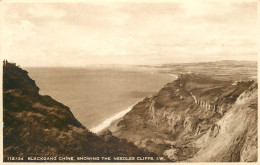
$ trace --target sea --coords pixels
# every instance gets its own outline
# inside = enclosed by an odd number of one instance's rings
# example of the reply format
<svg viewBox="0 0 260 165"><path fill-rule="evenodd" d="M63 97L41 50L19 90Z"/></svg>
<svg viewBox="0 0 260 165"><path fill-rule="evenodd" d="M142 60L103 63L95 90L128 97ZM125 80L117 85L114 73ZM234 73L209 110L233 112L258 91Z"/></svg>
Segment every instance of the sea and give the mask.
<svg viewBox="0 0 260 165"><path fill-rule="evenodd" d="M163 73L151 68L131 67L88 67L70 68L31 67L26 69L30 77L35 80L36 84L40 89L40 95L49 95L54 99L69 107L76 118L87 128L93 132L98 132L110 125L111 122L121 117L131 110L132 106L142 100L146 97L150 97L161 89L166 84L175 80L176 79L175 75Z"/></svg>

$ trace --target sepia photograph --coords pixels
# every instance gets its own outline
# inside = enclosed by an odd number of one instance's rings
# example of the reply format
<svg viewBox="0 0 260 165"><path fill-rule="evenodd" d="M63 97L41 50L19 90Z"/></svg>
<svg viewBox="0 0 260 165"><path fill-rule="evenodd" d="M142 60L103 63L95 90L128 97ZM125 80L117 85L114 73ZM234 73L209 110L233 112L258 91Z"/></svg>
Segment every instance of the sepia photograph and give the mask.
<svg viewBox="0 0 260 165"><path fill-rule="evenodd" d="M1 163L147 163L210 163L233 162L258 162L258 32L258 0L193 0L121 1L117 0L111 1L78 1L58 0L54 1L0 0L1 19L0 26L1 33L2 97L1 119L4 125L1 131Z"/></svg>

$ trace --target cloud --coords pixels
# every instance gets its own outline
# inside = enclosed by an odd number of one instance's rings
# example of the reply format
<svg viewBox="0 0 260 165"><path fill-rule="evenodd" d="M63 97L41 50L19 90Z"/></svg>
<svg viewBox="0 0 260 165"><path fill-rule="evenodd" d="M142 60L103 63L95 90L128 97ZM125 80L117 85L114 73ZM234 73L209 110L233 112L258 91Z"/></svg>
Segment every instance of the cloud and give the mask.
<svg viewBox="0 0 260 165"><path fill-rule="evenodd" d="M3 37L5 41L4 44L6 47L7 48L11 47L15 45L19 45L21 41L22 42L24 41L26 42L29 38L33 38L36 35L35 26L33 23L27 20L20 20L16 23L5 24L5 26L3 26Z"/></svg>
<svg viewBox="0 0 260 165"><path fill-rule="evenodd" d="M27 30L32 30L34 28L34 24L27 20L20 20L19 23L20 21L21 27L22 29Z"/></svg>
<svg viewBox="0 0 260 165"><path fill-rule="evenodd" d="M125 64L152 64L176 62L188 62L222 59L255 59L257 50L256 29L256 3L238 3L234 4L214 3L204 3L202 4L198 2L189 4L181 3L143 3L133 4L129 3L113 4L66 3L56 4L9 4L7 11L4 16L6 20L4 26L5 32L3 45L5 54L14 61L22 65L42 65L51 66L55 65L62 66L71 66L91 64L112 64L116 63Z"/></svg>
<svg viewBox="0 0 260 165"><path fill-rule="evenodd" d="M199 16L199 17L207 15L207 14L213 10L214 10L214 6L211 6L213 5L206 3L208 2L196 1L189 1L185 0L180 3L181 9L183 9L185 14L187 15L185 16L190 16L195 17Z"/></svg>
<svg viewBox="0 0 260 165"><path fill-rule="evenodd" d="M45 5L33 5L33 6L28 8L28 13L32 16L30 17L37 18L42 18L49 17L57 19L61 18L66 16L66 11L62 9L59 9L52 7L49 5L43 4Z"/></svg>

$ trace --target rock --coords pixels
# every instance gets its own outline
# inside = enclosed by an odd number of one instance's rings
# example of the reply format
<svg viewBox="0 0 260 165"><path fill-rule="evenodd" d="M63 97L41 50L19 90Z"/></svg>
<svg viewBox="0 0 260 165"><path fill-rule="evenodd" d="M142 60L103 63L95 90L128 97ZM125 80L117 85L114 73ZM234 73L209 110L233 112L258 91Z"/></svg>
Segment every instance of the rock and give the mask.
<svg viewBox="0 0 260 165"><path fill-rule="evenodd" d="M150 105L154 108L147 109L143 107L141 102L128 113L120 122L125 123L129 126L125 130L119 127L113 131L113 135L121 138L125 138L129 141L136 143L140 142L147 138L160 140L162 143L151 143L141 146L149 149L149 151L155 152L160 155L163 154L173 161L193 161L197 162L206 161L216 162L223 161L255 161L256 153L256 149L252 147L249 149L245 147L257 144L245 136L245 140L239 140L239 143L233 141L227 140L229 136L233 138L241 137L243 132L232 134L232 129L236 128L240 119L235 119L233 124L232 122L234 117L229 117L230 113L235 110L235 107L241 111L236 110L238 116L249 118L254 116L249 115L244 111L240 107L248 107L248 103L252 106L251 111L257 111L255 103L249 103L258 99L253 93L252 84L257 88L253 81L243 82L237 83L237 85L233 85L228 81L217 80L208 76L193 74L183 74L179 76L177 80L169 84L160 90L153 99L145 103ZM232 146L234 147L225 151L231 154L227 155L219 151L213 154L217 148L223 148L226 146ZM174 92L176 88L178 89L181 83L182 88L179 92L179 97L170 97ZM168 140L173 141L176 146L174 149L166 145ZM252 137L257 137L257 133L253 131L249 131ZM226 124L221 123L228 118L231 121ZM243 123L243 127L247 128L250 123ZM256 122L252 122L251 126L256 127ZM244 155L238 155L239 151L243 151ZM216 149L212 149L211 142L213 143ZM250 102L244 101L249 98L251 93ZM133 132L136 128L139 132ZM251 155L249 151L254 152ZM244 96L246 92L248 95ZM239 101L241 105L238 106Z"/></svg>

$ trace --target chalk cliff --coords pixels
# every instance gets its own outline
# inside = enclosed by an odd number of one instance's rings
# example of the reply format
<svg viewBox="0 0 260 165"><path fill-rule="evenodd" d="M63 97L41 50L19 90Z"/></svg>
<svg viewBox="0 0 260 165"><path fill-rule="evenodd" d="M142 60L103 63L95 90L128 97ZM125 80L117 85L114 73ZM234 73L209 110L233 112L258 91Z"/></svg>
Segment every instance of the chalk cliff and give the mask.
<svg viewBox="0 0 260 165"><path fill-rule="evenodd" d="M160 155L166 156L173 161L196 162L218 162L257 161L257 84L254 80L234 82L230 80L218 80L211 77L198 74L191 73L189 74L183 74L179 75L178 79L162 88L157 94L140 102L134 106L132 110L125 115L122 119L115 122L108 128L116 137L124 138L140 147L145 148Z"/></svg>

